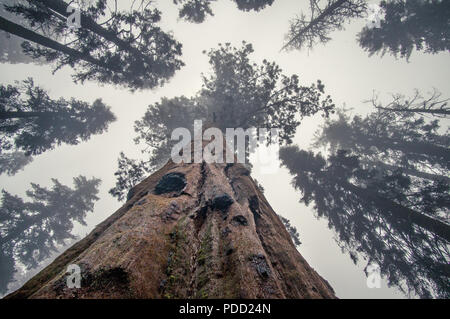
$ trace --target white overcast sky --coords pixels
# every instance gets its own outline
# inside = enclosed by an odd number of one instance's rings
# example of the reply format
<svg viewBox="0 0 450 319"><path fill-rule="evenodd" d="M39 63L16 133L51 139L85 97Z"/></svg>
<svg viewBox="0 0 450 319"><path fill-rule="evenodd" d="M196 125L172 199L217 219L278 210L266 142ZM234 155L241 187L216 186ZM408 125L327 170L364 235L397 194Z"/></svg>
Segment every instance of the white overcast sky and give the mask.
<svg viewBox="0 0 450 319"><path fill-rule="evenodd" d="M369 57L356 43L356 34L364 24L364 20L353 21L345 30L333 33L331 42L324 46L317 46L312 52L303 51L279 52L290 21L310 1L276 0L273 5L257 13L247 13L238 10L234 2L227 0L220 0L212 5L215 16L198 25L179 21L177 9L171 0L160 0L155 2L163 14L162 25L165 30L171 30L176 39L183 43L183 59L186 64L164 88L132 93L125 89L99 85L92 81L79 86L71 82L71 70L66 68L52 75L50 66L37 66L29 64L0 65L0 83L6 84L32 76L35 83L49 90L52 98L73 97L91 102L100 97L111 107L118 119L105 134L91 138L88 142L75 146L64 145L37 157L24 170L12 177L0 176L0 187L20 196L24 195L31 181L47 187L51 185L51 178L55 178L67 185L72 185L72 178L77 175L94 176L102 179L100 198L95 207L95 212L88 215L86 227L77 226L75 232L82 237L122 205L109 195L108 191L114 184L114 173L117 167L117 159L120 151L133 158L141 157L140 150L131 140L136 136L132 124L143 115L148 105L160 100L164 96L193 95L201 86L201 74L209 71L208 58L201 52L226 42L239 46L243 40L253 44L255 52L251 57L255 63L265 59L276 61L286 74L299 74L302 84L307 85L320 79L324 82L327 93L331 95L338 106L354 107L353 114L364 114L371 111L371 107L361 102L370 98L374 90L386 98L389 93L411 94L415 88L425 91L435 88L441 91L444 97L450 97L448 74L450 67L450 59L448 54L429 55L413 53L408 64L405 60L397 60L389 55ZM290 219L299 231L302 244L298 250L318 273L329 281L340 298L400 298L404 296L393 288L387 288L385 282L379 290L367 288L365 275L363 271L365 264L354 265L348 255L342 253L333 238L333 233L328 229L326 220L317 220L312 209L299 203L301 194L293 189L290 183L292 178L285 169L280 169L276 174L266 175L253 174L265 189L265 195L276 212ZM305 121L298 129L294 142L307 148L316 129L323 122L319 116ZM121 5L127 4L122 0Z"/></svg>

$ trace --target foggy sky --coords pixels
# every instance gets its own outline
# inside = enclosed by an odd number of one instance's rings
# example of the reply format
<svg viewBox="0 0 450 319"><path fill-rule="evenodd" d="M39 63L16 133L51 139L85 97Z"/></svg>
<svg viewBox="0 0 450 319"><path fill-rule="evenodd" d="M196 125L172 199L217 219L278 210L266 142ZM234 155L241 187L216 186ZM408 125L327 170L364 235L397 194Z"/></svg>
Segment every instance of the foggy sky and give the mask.
<svg viewBox="0 0 450 319"><path fill-rule="evenodd" d="M107 133L93 137L88 141L75 146L63 145L34 158L33 162L13 177L0 176L0 186L13 194L24 196L32 181L46 187L51 185L51 178L56 178L64 184L72 186L72 178L81 174L89 177L94 176L102 179L99 197L94 213L87 214L87 227L77 226L74 233L83 237L123 204L107 193L115 182L113 173L117 170L117 159L121 150L130 158L143 158L141 147L134 144L133 139L136 135L133 128L134 121L142 117L148 105L159 101L161 97L191 96L201 88L201 73L209 72L208 57L201 51L216 47L220 43L229 42L238 47L243 40L253 44L255 52L250 58L258 64L264 59L278 63L286 74L298 74L302 85L307 85L319 79L324 83L326 92L331 95L337 105L353 108L352 114L365 114L372 111L372 106L361 102L371 98L374 91L380 93L381 98L387 99L390 93L412 94L415 88L427 92L435 88L442 92L444 97L450 97L450 89L447 78L450 67L449 54L430 55L413 52L409 63L402 59L397 60L390 55L369 57L356 43L356 35L364 24L364 20L355 21L346 27L346 31L337 31L331 35L332 39L326 46L316 46L313 51L302 51L280 52L290 19L307 7L310 1L276 0L273 5L259 12L241 12L233 1L221 0L211 5L215 16L200 25L179 21L177 7L169 0L159 0L156 6L162 10L162 25L165 30L172 30L175 38L183 44L183 60L186 64L167 85L161 88L131 93L127 89L87 82L83 85L74 84L70 77L73 70L66 68L52 75L50 66L36 66L31 64L9 65L0 65L0 78L3 85L32 76L36 84L48 89L51 98L72 97L90 102L101 97L119 119L111 125ZM381 289L367 289L363 262L355 266L348 255L342 254L324 220L315 220L313 208L298 203L301 196L290 184L292 178L284 168L271 175L258 175L256 168L254 176L265 189L265 195L275 211L291 220L291 224L297 227L302 243L298 250L312 267L331 284L339 298L400 298L405 297L394 288L387 288L384 281ZM320 115L307 119L298 129L293 142L307 148L314 133L322 122Z"/></svg>

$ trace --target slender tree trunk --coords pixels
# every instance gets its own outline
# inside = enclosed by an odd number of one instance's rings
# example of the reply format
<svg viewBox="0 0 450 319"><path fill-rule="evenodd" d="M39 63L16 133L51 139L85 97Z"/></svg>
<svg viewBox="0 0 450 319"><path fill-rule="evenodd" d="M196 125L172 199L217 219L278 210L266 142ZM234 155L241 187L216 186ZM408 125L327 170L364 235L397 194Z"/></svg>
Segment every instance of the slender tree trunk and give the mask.
<svg viewBox="0 0 450 319"><path fill-rule="evenodd" d="M420 171L415 169L404 167L387 164L383 162L379 161L375 161L373 162L369 160L364 160L363 163L367 165L374 165L382 167L383 169L394 170L401 170L407 174L407 175L414 176L420 178L436 181L443 180L450 183L450 178L446 176L442 175L434 174Z"/></svg>
<svg viewBox="0 0 450 319"><path fill-rule="evenodd" d="M133 188L125 205L97 227L85 238L69 249L17 291L6 298L335 298L333 288L313 270L297 251L288 232L250 176L248 171L242 164L175 164L169 161L164 167ZM78 264L82 272L81 289L69 289L66 284L67 276L66 269L69 264Z"/></svg>
<svg viewBox="0 0 450 319"><path fill-rule="evenodd" d="M439 220L399 204L383 196L379 195L376 191L360 187L353 184L344 179L337 178L332 175L324 171L315 171L315 169L303 170L304 173L313 173L313 178L325 184L329 184L332 188L339 187L359 197L361 202L372 202L379 208L377 212L386 217L394 223L398 220L403 220L416 225L437 235L450 242L450 225ZM285 164L293 175L298 168L294 168L292 164ZM298 173L297 174L297 178L299 178Z"/></svg>
<svg viewBox="0 0 450 319"><path fill-rule="evenodd" d="M358 196L364 201L370 200L378 206L386 209L380 209L379 212L386 215L391 219L403 219L433 233L450 242L450 225L447 224L437 219L433 218L409 208L398 204L395 202L379 195L371 191L354 185L348 182L337 180L334 181L345 189Z"/></svg>
<svg viewBox="0 0 450 319"><path fill-rule="evenodd" d="M375 146L381 149L390 149L402 151L405 154L419 154L427 156L433 156L443 161L442 165L445 166L445 164L450 163L450 151L448 148L431 144L429 143L419 141L413 142L402 140L392 140L382 139L378 137L369 137L371 143Z"/></svg>
<svg viewBox="0 0 450 319"><path fill-rule="evenodd" d="M52 115L56 115L58 113L56 112L25 112L17 111L13 111L11 112L0 112L0 120L12 119L19 118L30 118L46 116Z"/></svg>
<svg viewBox="0 0 450 319"><path fill-rule="evenodd" d="M98 66L102 68L109 69L116 72L121 70L115 68L113 69L106 64L96 59L88 54L83 53L68 47L46 37L32 31L6 19L0 16L0 29L20 37L24 39L54 50L58 51L65 54L77 59L82 60L87 62Z"/></svg>
<svg viewBox="0 0 450 319"><path fill-rule="evenodd" d="M129 43L119 38L115 33L108 30L102 27L89 17L81 13L81 26L101 36L105 39L114 43L121 49L132 53L136 56L144 60L146 59L141 52L135 48ZM68 17L69 13L67 11L68 4L63 1L59 0L28 0L31 2L39 2L63 16Z"/></svg>

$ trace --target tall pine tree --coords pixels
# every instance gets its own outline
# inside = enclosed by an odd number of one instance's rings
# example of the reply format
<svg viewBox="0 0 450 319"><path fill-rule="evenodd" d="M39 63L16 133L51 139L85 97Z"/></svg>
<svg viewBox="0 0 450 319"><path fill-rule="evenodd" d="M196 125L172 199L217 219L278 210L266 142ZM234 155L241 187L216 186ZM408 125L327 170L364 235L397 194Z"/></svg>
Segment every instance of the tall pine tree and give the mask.
<svg viewBox="0 0 450 319"><path fill-rule="evenodd" d="M69 100L61 98L57 100L51 99L45 90L35 85L31 78L15 85L0 85L0 122L1 152L15 148L22 151L27 155L38 155L63 143L74 145L87 140L94 134L99 134L105 131L110 123L114 121L115 117L108 107L99 98L91 104L73 98Z"/></svg>

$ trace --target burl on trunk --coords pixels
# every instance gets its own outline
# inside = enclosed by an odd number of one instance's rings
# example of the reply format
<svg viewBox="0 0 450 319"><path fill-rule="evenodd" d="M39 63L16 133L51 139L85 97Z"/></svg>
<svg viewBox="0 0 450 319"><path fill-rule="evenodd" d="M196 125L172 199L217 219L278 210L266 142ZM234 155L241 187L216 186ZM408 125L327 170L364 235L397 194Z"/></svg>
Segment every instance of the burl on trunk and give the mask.
<svg viewBox="0 0 450 319"><path fill-rule="evenodd" d="M85 238L69 249L17 291L6 298L336 298L330 285L313 270L298 252L283 224L249 175L249 171L241 164L176 164L170 160L165 166L132 189L124 206L97 227ZM68 288L66 282L68 264L77 264L81 269L81 288Z"/></svg>

